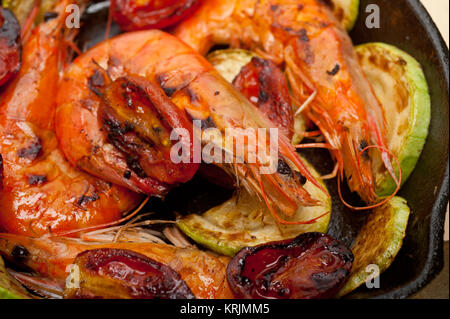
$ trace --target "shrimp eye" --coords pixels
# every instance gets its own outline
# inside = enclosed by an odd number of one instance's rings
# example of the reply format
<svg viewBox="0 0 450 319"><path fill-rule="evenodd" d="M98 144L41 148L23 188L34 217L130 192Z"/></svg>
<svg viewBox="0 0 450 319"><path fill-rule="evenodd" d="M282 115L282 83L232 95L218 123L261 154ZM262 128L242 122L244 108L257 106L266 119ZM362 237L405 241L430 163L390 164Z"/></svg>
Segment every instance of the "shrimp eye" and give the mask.
<svg viewBox="0 0 450 319"><path fill-rule="evenodd" d="M30 254L28 250L24 247L20 245L15 245L11 252L11 255L15 261L22 262L28 258Z"/></svg>
<svg viewBox="0 0 450 319"><path fill-rule="evenodd" d="M367 141L364 139L360 141L359 148L359 152L362 152L364 149L363 155L362 153L362 158L366 160L370 160L369 153L366 149L369 145Z"/></svg>
<svg viewBox="0 0 450 319"><path fill-rule="evenodd" d="M137 299L193 299L194 296L186 283L176 271L169 267L143 255L129 250L104 248L104 249L89 250L81 253L76 257L70 276L66 282L65 295L66 298L114 298L126 299L130 298Z"/></svg>
<svg viewBox="0 0 450 319"><path fill-rule="evenodd" d="M227 269L227 278L233 292L237 298L256 299L254 298L297 299L331 298L339 291L349 276L353 261L353 253L341 243L327 235L319 233L305 233L291 240L269 243L254 247L248 247L241 250L230 262Z"/></svg>

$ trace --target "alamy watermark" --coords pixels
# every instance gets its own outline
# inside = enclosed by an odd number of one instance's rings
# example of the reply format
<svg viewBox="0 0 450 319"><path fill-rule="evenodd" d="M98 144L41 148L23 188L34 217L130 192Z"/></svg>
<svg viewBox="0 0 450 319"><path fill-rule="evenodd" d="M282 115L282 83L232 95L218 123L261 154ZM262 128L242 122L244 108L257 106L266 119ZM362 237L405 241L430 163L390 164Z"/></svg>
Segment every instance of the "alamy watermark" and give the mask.
<svg viewBox="0 0 450 319"><path fill-rule="evenodd" d="M366 266L365 270L368 275L365 282L367 288L370 289L379 289L380 287L380 269L378 265L374 264L370 264Z"/></svg>
<svg viewBox="0 0 450 319"><path fill-rule="evenodd" d="M66 7L65 12L68 13L68 14L65 21L67 29L80 29L81 11L79 6L75 4L71 4Z"/></svg>
<svg viewBox="0 0 450 319"><path fill-rule="evenodd" d="M365 21L366 27L369 29L379 29L380 27L380 16L381 18L380 12L380 8L378 5L374 4L370 4L366 6L365 12L368 13L368 14Z"/></svg>
<svg viewBox="0 0 450 319"><path fill-rule="evenodd" d="M79 266L75 264L71 264L66 267L66 271L68 274L67 278L66 276L66 280L65 287L68 289L76 289L80 288L80 282L81 276Z"/></svg>

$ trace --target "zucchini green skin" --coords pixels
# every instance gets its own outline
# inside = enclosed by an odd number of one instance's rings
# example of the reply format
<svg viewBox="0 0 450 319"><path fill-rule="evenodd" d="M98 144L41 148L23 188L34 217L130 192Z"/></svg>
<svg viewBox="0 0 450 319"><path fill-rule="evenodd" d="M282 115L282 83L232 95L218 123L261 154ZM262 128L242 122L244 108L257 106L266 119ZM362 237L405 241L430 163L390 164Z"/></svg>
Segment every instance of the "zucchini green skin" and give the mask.
<svg viewBox="0 0 450 319"><path fill-rule="evenodd" d="M0 299L22 299L22 298L5 289L0 287Z"/></svg>
<svg viewBox="0 0 450 319"><path fill-rule="evenodd" d="M239 252L242 247L238 245L236 245L232 242L228 242L212 236L207 236L200 230L194 228L190 226L188 222L182 220L177 223L178 228L187 236L193 240L198 244L218 253L223 255L232 257L238 252ZM206 222L203 219L202 222Z"/></svg>
<svg viewBox="0 0 450 319"><path fill-rule="evenodd" d="M406 231L407 226L410 213L410 209L407 204L406 200L400 197L393 197L389 202L371 212L365 224L360 231L351 250L354 255L354 261L350 276L347 282L338 294L339 298L351 292L364 284L371 273L366 272L366 267L370 265L374 265L378 266L380 275L391 265L401 248Z"/></svg>
<svg viewBox="0 0 450 319"><path fill-rule="evenodd" d="M357 20L359 12L360 0L332 0L333 6L333 10L336 17L342 24L344 28L348 31L352 30Z"/></svg>
<svg viewBox="0 0 450 319"><path fill-rule="evenodd" d="M389 105L386 103L396 97L383 96L384 92L382 87L377 88L377 82L383 81L370 76L371 68L376 67L367 58L368 54L382 56L393 65L393 61L397 61L395 68L403 73L402 79L394 79L397 85L402 85L407 88L408 94L408 106L409 110L405 110L399 117L403 116L408 125L400 132L400 127L394 127L395 132L390 134L391 141L387 143L402 145L394 150L389 147L399 161L402 171L402 185L404 184L414 169L420 156L428 135L428 131L431 117L431 102L427 82L420 64L410 55L391 45L380 43L368 43L356 47L356 51L360 59L361 65L373 87L376 94L386 114L390 116L394 113L391 109L387 109ZM396 184L386 170L381 174L375 173L379 170L374 170L377 196L386 197L393 193L396 188ZM383 74L390 75L386 70L376 70L377 75ZM394 160L393 165L395 171L398 177L398 169Z"/></svg>

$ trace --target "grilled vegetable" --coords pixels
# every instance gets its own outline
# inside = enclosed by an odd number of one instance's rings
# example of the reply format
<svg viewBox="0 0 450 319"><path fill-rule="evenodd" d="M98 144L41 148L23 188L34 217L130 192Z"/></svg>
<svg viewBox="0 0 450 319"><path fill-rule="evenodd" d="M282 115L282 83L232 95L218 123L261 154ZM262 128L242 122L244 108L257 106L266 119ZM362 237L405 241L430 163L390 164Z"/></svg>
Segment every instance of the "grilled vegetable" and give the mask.
<svg viewBox="0 0 450 319"><path fill-rule="evenodd" d="M156 29L169 27L179 22L192 13L193 13L200 3L200 0L166 0L162 1L148 0L112 0L113 14L114 18L123 30L130 31L155 28Z"/></svg>
<svg viewBox="0 0 450 319"><path fill-rule="evenodd" d="M36 3L36 0L3 0L3 7L10 9L14 13L21 25L24 25L32 10ZM46 13L50 11L54 6L57 0L41 0L39 4L39 11L36 17L36 21L35 22L39 23L43 21L46 17ZM84 0L80 0L80 4Z"/></svg>
<svg viewBox="0 0 450 319"><path fill-rule="evenodd" d="M406 181L414 169L419 158L427 137L431 113L430 98L426 80L420 64L408 54L390 45L379 43L369 43L357 47L356 51L361 65L385 111L387 124L387 148L398 158L402 171L402 184ZM376 185L376 191L379 196L388 196L396 190L396 184L382 163L380 155L373 160L373 169Z"/></svg>
<svg viewBox="0 0 450 319"><path fill-rule="evenodd" d="M21 24L23 24L29 14L30 13L34 3L34 0L3 0L2 2L2 6L11 10L15 15L20 23Z"/></svg>
<svg viewBox="0 0 450 319"><path fill-rule="evenodd" d="M294 129L294 117L288 83L281 69L272 61L257 57L253 57L251 61L242 68L240 72L233 81L233 86L240 92L254 105L278 128L280 133L291 139Z"/></svg>
<svg viewBox="0 0 450 319"><path fill-rule="evenodd" d="M246 246L254 246L269 242L293 238L304 232L327 232L330 214L322 215L327 212L331 212L331 199L309 181L303 186L313 198L318 199L323 204L313 207L300 207L296 214L288 220L293 221L310 220L319 217L314 223L302 225L280 225L275 222L263 202L243 191L218 207L213 208L202 215L193 214L178 220L178 227L188 236L198 243L224 255L233 256L241 249ZM319 178L318 172L308 163L304 160L305 164L314 177Z"/></svg>
<svg viewBox="0 0 450 319"><path fill-rule="evenodd" d="M352 249L355 258L350 277L343 289L339 292L339 296L346 295L360 286L365 283L368 277L371 273L366 271L367 265L375 265L379 267L380 274L390 266L401 248L407 225L410 211L405 199L398 197L394 197L385 205L376 209L369 215L368 219L358 235Z"/></svg>
<svg viewBox="0 0 450 319"><path fill-rule="evenodd" d="M331 0L332 9L336 17L342 24L344 28L348 31L352 30L355 24L358 17L360 0Z"/></svg>
<svg viewBox="0 0 450 319"><path fill-rule="evenodd" d="M69 288L66 284L65 294L65 298L101 298L110 299L114 298L127 299L194 299L194 296L184 280L173 269L146 256L129 250L104 248L102 249L89 250L79 254L76 258L74 264L79 274L78 282L71 283Z"/></svg>
<svg viewBox="0 0 450 319"><path fill-rule="evenodd" d="M351 251L342 244L329 236L319 233L305 233L292 240L271 243L255 247L247 247L241 250L230 262L227 268L227 278L231 289L237 298L254 299L307 299L330 298L336 294L345 282L349 275L352 267L353 256Z"/></svg>
<svg viewBox="0 0 450 319"><path fill-rule="evenodd" d="M239 73L243 67L251 61L253 57L258 57L258 55L250 51L239 49L229 49L225 50L218 50L214 51L206 57L208 60L215 68L228 82L232 83L235 78Z"/></svg>

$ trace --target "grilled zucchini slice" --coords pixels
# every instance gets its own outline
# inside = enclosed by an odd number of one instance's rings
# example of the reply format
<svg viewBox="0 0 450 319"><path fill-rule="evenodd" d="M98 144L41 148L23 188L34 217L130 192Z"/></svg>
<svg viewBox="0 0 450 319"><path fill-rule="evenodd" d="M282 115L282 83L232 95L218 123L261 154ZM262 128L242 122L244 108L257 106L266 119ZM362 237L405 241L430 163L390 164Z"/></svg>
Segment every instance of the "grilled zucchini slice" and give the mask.
<svg viewBox="0 0 450 319"><path fill-rule="evenodd" d="M332 7L334 15L347 31L352 30L355 24L358 17L360 1L358 0L331 0Z"/></svg>
<svg viewBox="0 0 450 319"><path fill-rule="evenodd" d="M369 43L355 47L362 68L373 88L375 93L383 108L386 115L387 141L387 147L398 158L402 171L402 184L406 181L414 169L420 156L428 134L431 112L431 105L428 87L424 74L420 65L416 60L406 53L393 46L382 43ZM396 190L396 184L383 165L380 155L375 155L373 163L373 169L377 194L381 197L388 196ZM394 168L398 176L398 169L394 162Z"/></svg>
<svg viewBox="0 0 450 319"><path fill-rule="evenodd" d="M366 272L367 266L372 265L378 266L380 274L390 266L398 253L402 245L406 230L410 213L406 200L400 197L393 197L389 202L373 211L368 217L367 221L360 231L351 250L354 255L354 260L351 273L347 282L338 295L340 297L349 293L365 283L370 273Z"/></svg>
<svg viewBox="0 0 450 319"><path fill-rule="evenodd" d="M193 214L178 220L177 225L189 237L199 244L224 255L233 256L242 248L248 246L254 246L273 241L293 238L304 232L319 232L326 233L330 218L330 214L325 215L312 224L298 225L280 225L275 222L265 204L242 190L240 196L235 196L221 205L211 209L202 215ZM326 212L331 212L331 198L307 180L304 187L314 198L319 200L322 204L314 207L300 207L295 215L289 221L304 221L313 219L320 216ZM313 176L320 180L320 175L312 166L303 159L306 166ZM320 184L326 189L325 184Z"/></svg>

